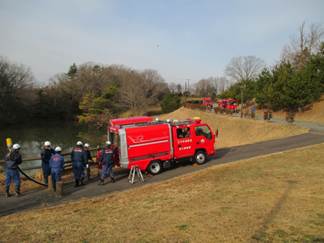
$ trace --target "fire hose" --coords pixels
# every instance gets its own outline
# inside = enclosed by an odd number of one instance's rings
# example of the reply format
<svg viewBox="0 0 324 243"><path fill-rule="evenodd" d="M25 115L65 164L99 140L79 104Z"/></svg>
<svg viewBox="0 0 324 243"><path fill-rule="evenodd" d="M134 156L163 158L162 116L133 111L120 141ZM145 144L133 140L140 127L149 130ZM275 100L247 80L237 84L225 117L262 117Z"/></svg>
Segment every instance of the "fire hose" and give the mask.
<svg viewBox="0 0 324 243"><path fill-rule="evenodd" d="M35 183L45 187L48 187L48 185L38 181L28 175L18 166L18 168L19 172L25 176L28 180L30 180Z"/></svg>

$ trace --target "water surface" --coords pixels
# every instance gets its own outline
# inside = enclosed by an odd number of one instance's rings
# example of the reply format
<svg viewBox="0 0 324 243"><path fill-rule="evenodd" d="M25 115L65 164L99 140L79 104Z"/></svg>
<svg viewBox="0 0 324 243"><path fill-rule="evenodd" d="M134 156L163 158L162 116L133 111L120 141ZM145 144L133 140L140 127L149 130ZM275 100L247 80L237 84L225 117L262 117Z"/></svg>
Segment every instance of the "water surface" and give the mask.
<svg viewBox="0 0 324 243"><path fill-rule="evenodd" d="M100 130L95 128L90 128L71 122L66 123L58 122L40 122L27 125L19 125L2 128L0 130L1 147L0 148L0 160L2 160L7 152L5 140L8 137L12 138L13 143L19 143L21 146L21 152L24 158L28 158L39 157L43 143L48 140L51 142L54 147L58 146L62 147L63 153L70 152L75 143L80 140L89 143L93 149L99 144L102 144L106 138L106 133L105 129ZM34 167L40 165L40 161L38 160L28 162L23 162L22 168Z"/></svg>

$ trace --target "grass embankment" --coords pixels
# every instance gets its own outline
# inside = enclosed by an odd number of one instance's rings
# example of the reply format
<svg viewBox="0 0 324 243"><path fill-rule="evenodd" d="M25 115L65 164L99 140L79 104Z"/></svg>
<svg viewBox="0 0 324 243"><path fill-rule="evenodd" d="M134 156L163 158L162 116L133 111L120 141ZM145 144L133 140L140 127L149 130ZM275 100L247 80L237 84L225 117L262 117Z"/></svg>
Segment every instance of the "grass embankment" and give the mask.
<svg viewBox="0 0 324 243"><path fill-rule="evenodd" d="M324 124L324 96L322 96L320 100L318 102L314 102L311 107L307 110L303 112L300 112L296 113L295 120L300 121L312 122L320 124ZM277 118L285 119L286 115L286 112L278 111L280 112L273 112L273 116L274 118L278 117ZM257 113L261 116L263 115L263 111L262 110L258 110Z"/></svg>
<svg viewBox="0 0 324 243"><path fill-rule="evenodd" d="M246 144L250 144L262 141L287 137L301 134L307 132L307 129L298 127L293 125L285 125L275 124L267 122L244 119L222 115L219 115L214 113L188 109L183 107L169 114L161 115L160 118L165 119L169 118L182 120L188 118L192 118L196 116L200 117L205 122L211 126L214 131L218 128L219 130L219 136L216 140L216 148L225 147L229 147Z"/></svg>
<svg viewBox="0 0 324 243"><path fill-rule="evenodd" d="M175 178L162 183L146 185L142 187L89 200L85 199L57 206L25 212L0 218L1 230L1 241L8 242L127 242L216 242L284 241L291 242L324 241L324 168L323 164L324 150L324 143L315 146L237 162L213 167L191 174Z"/></svg>

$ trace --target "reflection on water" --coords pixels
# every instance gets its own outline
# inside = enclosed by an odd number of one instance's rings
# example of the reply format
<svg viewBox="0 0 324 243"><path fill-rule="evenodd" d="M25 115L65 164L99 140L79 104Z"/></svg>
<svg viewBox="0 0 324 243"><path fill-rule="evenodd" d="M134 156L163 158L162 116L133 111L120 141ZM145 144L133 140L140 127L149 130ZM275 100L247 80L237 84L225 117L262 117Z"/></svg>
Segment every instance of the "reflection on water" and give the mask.
<svg viewBox="0 0 324 243"><path fill-rule="evenodd" d="M106 133L105 129L101 130L94 128L90 128L78 125L71 122L70 123L48 122L42 122L42 123L1 128L0 133L0 137L2 145L0 148L0 158L3 159L6 153L5 139L8 137L12 138L13 142L21 144L21 152L24 158L39 157L43 143L48 140L52 143L53 146L61 146L64 154L66 152L70 152L72 148L78 140L89 143L93 149L99 144L102 144L106 138ZM22 168L34 167L40 165L40 160L23 163Z"/></svg>

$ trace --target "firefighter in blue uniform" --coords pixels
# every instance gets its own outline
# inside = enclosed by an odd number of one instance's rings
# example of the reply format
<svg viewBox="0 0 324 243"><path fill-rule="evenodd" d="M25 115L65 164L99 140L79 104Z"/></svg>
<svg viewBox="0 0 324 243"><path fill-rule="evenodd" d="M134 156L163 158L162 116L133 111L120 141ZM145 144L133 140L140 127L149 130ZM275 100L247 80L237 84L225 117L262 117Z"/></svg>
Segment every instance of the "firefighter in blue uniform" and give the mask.
<svg viewBox="0 0 324 243"><path fill-rule="evenodd" d="M113 157L113 151L110 140L109 142L108 140L105 147L102 151L101 157L100 158L100 162L102 166L102 169L100 181L99 185L103 185L104 183L104 179L109 176L110 177L112 182L115 182L113 171L112 169L114 164Z"/></svg>
<svg viewBox="0 0 324 243"><path fill-rule="evenodd" d="M93 161L90 150L90 145L87 143L85 143L84 146L84 150L86 154L87 160L86 159L85 172L85 176L88 181L90 178L91 171L90 170L90 166L89 162L93 162Z"/></svg>
<svg viewBox="0 0 324 243"><path fill-rule="evenodd" d="M55 153L53 148L51 148L51 143L48 141L47 140L44 144L44 147L41 153L42 167L44 182L46 184L48 184L48 177L51 173L51 170L49 165L49 161L52 155Z"/></svg>
<svg viewBox="0 0 324 243"><path fill-rule="evenodd" d="M84 170L87 159L86 153L85 152L83 148L83 143L80 141L78 141L75 148L73 148L71 155L72 167L75 180L75 187L77 187L80 185L84 185Z"/></svg>
<svg viewBox="0 0 324 243"><path fill-rule="evenodd" d="M22 163L22 157L19 151L20 149L20 145L18 144L14 144L11 151L5 156L6 172L6 178L5 182L6 190L6 197L10 197L10 188L11 180L13 180L15 185L15 195L18 196L20 195L20 175L18 169L18 165Z"/></svg>
<svg viewBox="0 0 324 243"><path fill-rule="evenodd" d="M62 149L59 146L55 148L55 154L51 156L49 163L51 169L51 173L52 183L54 191L56 191L56 183L61 180L61 175L64 169L64 158L61 154Z"/></svg>

